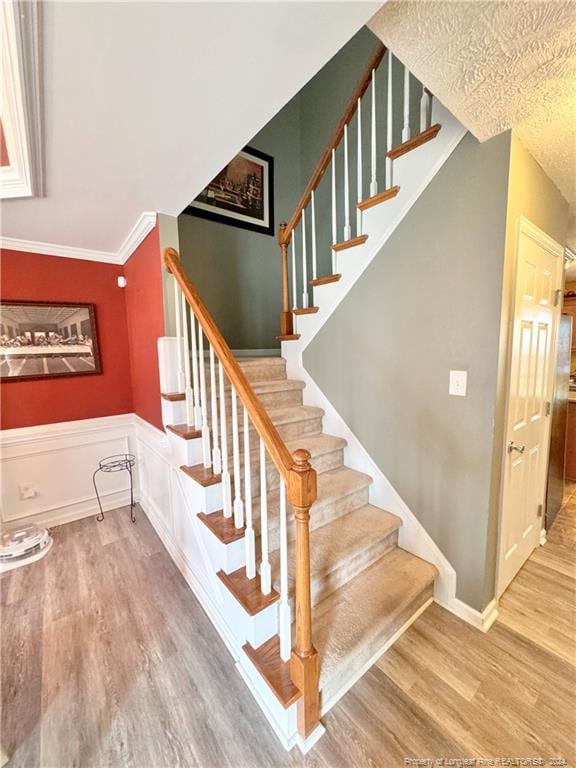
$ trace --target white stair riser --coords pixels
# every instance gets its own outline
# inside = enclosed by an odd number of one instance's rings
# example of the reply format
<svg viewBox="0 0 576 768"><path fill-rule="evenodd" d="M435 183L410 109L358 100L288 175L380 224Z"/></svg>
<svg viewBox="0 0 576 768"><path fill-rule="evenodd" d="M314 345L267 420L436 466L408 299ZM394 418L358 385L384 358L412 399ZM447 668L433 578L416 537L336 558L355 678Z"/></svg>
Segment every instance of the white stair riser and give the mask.
<svg viewBox="0 0 576 768"><path fill-rule="evenodd" d="M240 568L244 567L246 562L246 554L244 540L243 538L228 544L223 543L202 523L204 541L214 568L215 573L221 570L228 574L232 573Z"/></svg>
<svg viewBox="0 0 576 768"><path fill-rule="evenodd" d="M201 485L184 472L182 472L182 483L189 500L190 506L197 513L202 512L209 514L222 508L222 483L213 484L205 487Z"/></svg>
<svg viewBox="0 0 576 768"><path fill-rule="evenodd" d="M161 402L162 410L162 421L164 426L182 424L186 422L186 405L184 401L168 401L163 398Z"/></svg>
<svg viewBox="0 0 576 768"><path fill-rule="evenodd" d="M202 440L198 438L187 440L167 429L166 433L170 447L172 462L177 466L193 466L202 463L203 459L202 450Z"/></svg>
<svg viewBox="0 0 576 768"><path fill-rule="evenodd" d="M244 609L232 593L222 583L222 594L224 613L231 628L240 645L248 642L253 648L257 648L277 633L278 629L278 608L277 603L270 605L252 617Z"/></svg>

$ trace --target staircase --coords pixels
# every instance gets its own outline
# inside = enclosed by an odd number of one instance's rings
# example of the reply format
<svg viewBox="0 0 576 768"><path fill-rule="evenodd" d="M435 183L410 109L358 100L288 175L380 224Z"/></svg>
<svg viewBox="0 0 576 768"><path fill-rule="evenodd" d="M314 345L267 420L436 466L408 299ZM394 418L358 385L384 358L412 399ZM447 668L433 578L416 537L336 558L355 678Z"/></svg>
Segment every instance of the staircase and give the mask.
<svg viewBox="0 0 576 768"><path fill-rule="evenodd" d="M432 599L436 568L398 547L399 518L369 503L370 477L344 465L345 440L322 432L322 410L302 405L303 383L288 379L282 358L238 359L240 366L262 401L268 414L292 453L298 448L307 450L317 474L317 498L310 510L310 575L312 602L314 609L314 643L320 659L320 688L323 710L327 710L386 648L399 630L409 624ZM268 482L267 505L269 523L270 559L274 601L280 597L279 491ZM255 650L246 645L245 650L276 696L286 702L277 674L279 663L277 638L273 638ZM226 520L221 510L201 518L213 534L227 541ZM220 577L238 600L243 601L246 584L242 572ZM259 495L253 497L254 530L259 538L261 501ZM295 561L294 528L288 534L288 561ZM294 577L292 573L288 580L289 598L294 599ZM244 527L233 534L237 536L246 531ZM258 483L254 475L253 490Z"/></svg>
<svg viewBox="0 0 576 768"><path fill-rule="evenodd" d="M404 67L401 120L393 111L394 60L378 45L290 220L280 226L282 305L279 336L284 357L235 358L182 267L177 251L166 249L163 262L173 277L176 336L168 354L161 354L161 380L171 382L162 393L164 419L178 485L191 518L190 547L194 555L189 569L198 571L190 582L236 660L238 669L271 724L287 748L297 743L305 752L324 731L320 719L432 601L437 567L398 546L401 518L369 502L372 477L345 464L346 440L323 431L324 410L303 403L305 385L300 352L373 256L380 240L389 234L428 181L419 178L419 169L429 181L464 132L421 85L418 115L414 115L411 76ZM375 96L376 74L387 83L385 174L379 190ZM366 160L362 127L362 99L369 93L370 134L369 180L363 176ZM351 197L349 128L354 117L356 129L356 200ZM317 219L317 204L330 169L331 220ZM322 276L318 255L323 226L329 230L331 270ZM337 188L337 158L344 159L343 195ZM438 153L421 154L434 141L446 142ZM310 305L310 293L327 301ZM446 118L444 126L432 119L439 115Z"/></svg>

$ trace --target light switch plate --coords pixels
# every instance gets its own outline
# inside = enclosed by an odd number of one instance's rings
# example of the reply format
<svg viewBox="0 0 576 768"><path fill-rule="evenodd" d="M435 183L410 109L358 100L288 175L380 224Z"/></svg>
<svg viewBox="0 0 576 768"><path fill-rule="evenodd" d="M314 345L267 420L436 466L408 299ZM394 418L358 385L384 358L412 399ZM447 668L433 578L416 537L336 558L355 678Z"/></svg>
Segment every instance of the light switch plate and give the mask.
<svg viewBox="0 0 576 768"><path fill-rule="evenodd" d="M449 394L456 396L466 396L467 386L467 371L451 370L449 378Z"/></svg>

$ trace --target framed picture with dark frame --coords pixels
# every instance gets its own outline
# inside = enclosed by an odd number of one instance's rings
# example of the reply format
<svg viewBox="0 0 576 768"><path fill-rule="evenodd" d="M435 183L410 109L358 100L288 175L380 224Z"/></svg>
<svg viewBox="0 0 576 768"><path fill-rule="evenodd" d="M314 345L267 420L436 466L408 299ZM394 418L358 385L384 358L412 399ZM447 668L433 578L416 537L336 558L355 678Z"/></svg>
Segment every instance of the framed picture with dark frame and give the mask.
<svg viewBox="0 0 576 768"><path fill-rule="evenodd" d="M15 381L97 374L102 373L99 351L95 309L94 304L82 303L27 301L2 299L0 303L0 381L4 383Z"/></svg>
<svg viewBox="0 0 576 768"><path fill-rule="evenodd" d="M269 235L274 235L274 162L272 157L256 149L245 147L210 183L190 204L183 213Z"/></svg>

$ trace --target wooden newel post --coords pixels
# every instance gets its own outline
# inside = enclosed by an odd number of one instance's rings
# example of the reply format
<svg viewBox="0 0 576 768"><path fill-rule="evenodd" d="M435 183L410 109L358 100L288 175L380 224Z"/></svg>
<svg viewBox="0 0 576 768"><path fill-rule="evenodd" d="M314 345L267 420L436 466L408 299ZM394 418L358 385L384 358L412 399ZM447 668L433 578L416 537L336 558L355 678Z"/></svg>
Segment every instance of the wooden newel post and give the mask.
<svg viewBox="0 0 576 768"><path fill-rule="evenodd" d="M310 577L310 533L309 529L310 509L317 496L316 473L310 463L311 454L307 451L299 448L293 455L294 463L290 472L288 482L288 498L295 511L296 527L295 599L296 627L296 635L290 663L291 679L301 692L302 696L298 703L298 731L303 738L307 737L319 723L320 716L319 693L319 658L312 642L311 586Z"/></svg>
<svg viewBox="0 0 576 768"><path fill-rule="evenodd" d="M278 240L281 252L282 299L282 309L280 317L280 336L288 336L293 334L293 318L289 303L288 261L288 249L289 241L285 241L285 231L287 226L286 222L282 222L279 229Z"/></svg>

